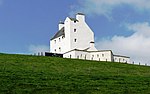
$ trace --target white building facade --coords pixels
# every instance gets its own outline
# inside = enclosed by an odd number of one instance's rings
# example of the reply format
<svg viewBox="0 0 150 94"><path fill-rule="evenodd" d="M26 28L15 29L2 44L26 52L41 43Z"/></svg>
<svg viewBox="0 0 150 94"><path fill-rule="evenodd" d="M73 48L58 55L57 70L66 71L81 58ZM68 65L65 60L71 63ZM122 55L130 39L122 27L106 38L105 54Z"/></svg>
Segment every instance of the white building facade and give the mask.
<svg viewBox="0 0 150 94"><path fill-rule="evenodd" d="M52 53L63 54L64 59L65 58L69 58L91 60L102 61L119 62L128 63L130 60L130 58L126 56L114 55L113 54L111 50L98 50L95 48L94 41L94 34L92 30L90 28L85 21L85 15L81 13L77 13L76 16L76 18L73 18L67 17L64 22L60 22L59 25L59 29L57 33L51 38L50 43L50 52Z"/></svg>

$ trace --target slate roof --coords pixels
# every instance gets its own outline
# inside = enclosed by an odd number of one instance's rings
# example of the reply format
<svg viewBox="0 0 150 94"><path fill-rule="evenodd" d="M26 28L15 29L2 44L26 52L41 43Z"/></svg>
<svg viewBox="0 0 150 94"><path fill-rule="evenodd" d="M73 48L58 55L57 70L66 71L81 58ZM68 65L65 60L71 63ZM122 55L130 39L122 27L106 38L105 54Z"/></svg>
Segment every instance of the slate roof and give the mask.
<svg viewBox="0 0 150 94"><path fill-rule="evenodd" d="M70 17L68 18L72 21L79 21L75 18L72 18Z"/></svg>
<svg viewBox="0 0 150 94"><path fill-rule="evenodd" d="M63 27L50 39L52 40L59 37L63 35L64 36L65 36L64 27Z"/></svg>
<svg viewBox="0 0 150 94"><path fill-rule="evenodd" d="M81 13L77 13L77 15L86 15L82 13Z"/></svg>

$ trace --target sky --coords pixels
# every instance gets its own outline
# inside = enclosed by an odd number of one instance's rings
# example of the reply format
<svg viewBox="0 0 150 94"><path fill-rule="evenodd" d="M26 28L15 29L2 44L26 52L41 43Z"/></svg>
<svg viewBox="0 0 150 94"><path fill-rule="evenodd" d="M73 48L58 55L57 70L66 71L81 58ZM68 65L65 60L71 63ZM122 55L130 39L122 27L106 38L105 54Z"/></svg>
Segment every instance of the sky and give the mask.
<svg viewBox="0 0 150 94"><path fill-rule="evenodd" d="M146 63L150 65L150 49L149 51L150 45L150 0L0 0L0 53L10 53L31 54L43 51L49 51L49 43L50 39L58 30L58 25L59 21L64 21L66 17L75 17L75 13L81 12L86 15L86 21L95 34L95 39L96 47L100 50L112 50L114 54L130 56L132 62L144 64Z"/></svg>

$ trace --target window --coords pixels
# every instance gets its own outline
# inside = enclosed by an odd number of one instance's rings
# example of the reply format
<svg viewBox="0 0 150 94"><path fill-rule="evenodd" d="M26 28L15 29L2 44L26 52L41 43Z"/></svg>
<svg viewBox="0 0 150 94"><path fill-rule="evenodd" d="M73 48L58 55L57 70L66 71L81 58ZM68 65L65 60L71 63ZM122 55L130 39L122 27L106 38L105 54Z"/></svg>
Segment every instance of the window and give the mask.
<svg viewBox="0 0 150 94"><path fill-rule="evenodd" d="M62 36L62 39L64 39L64 36Z"/></svg>
<svg viewBox="0 0 150 94"><path fill-rule="evenodd" d="M56 40L53 41L56 43Z"/></svg>
<svg viewBox="0 0 150 94"><path fill-rule="evenodd" d="M77 39L74 39L74 42L77 42Z"/></svg>
<svg viewBox="0 0 150 94"><path fill-rule="evenodd" d="M59 39L59 43L61 41L60 37Z"/></svg>
<svg viewBox="0 0 150 94"><path fill-rule="evenodd" d="M56 53L56 48L55 51Z"/></svg>
<svg viewBox="0 0 150 94"><path fill-rule="evenodd" d="M119 63L121 59L119 57Z"/></svg>
<svg viewBox="0 0 150 94"><path fill-rule="evenodd" d="M76 32L76 29L74 29L74 32Z"/></svg>
<svg viewBox="0 0 150 94"><path fill-rule="evenodd" d="M70 57L71 59L71 54Z"/></svg>
<svg viewBox="0 0 150 94"><path fill-rule="evenodd" d="M73 22L76 23L76 21Z"/></svg>
<svg viewBox="0 0 150 94"><path fill-rule="evenodd" d="M104 57L104 54L102 54L102 57Z"/></svg>
<svg viewBox="0 0 150 94"><path fill-rule="evenodd" d="M61 52L61 47L59 47L59 52Z"/></svg>
<svg viewBox="0 0 150 94"><path fill-rule="evenodd" d="M97 57L99 57L99 54L97 54Z"/></svg>
<svg viewBox="0 0 150 94"><path fill-rule="evenodd" d="M82 59L82 54L80 56Z"/></svg>

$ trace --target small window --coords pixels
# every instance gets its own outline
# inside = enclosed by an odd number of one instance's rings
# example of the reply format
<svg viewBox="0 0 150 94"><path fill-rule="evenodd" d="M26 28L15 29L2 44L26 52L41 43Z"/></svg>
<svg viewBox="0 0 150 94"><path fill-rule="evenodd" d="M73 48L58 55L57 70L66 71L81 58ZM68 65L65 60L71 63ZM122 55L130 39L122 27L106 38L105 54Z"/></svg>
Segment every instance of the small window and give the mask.
<svg viewBox="0 0 150 94"><path fill-rule="evenodd" d="M61 41L60 37L59 39L59 43Z"/></svg>
<svg viewBox="0 0 150 94"><path fill-rule="evenodd" d="M76 21L73 22L76 23Z"/></svg>
<svg viewBox="0 0 150 94"><path fill-rule="evenodd" d="M59 52L61 52L61 47L59 47Z"/></svg>
<svg viewBox="0 0 150 94"><path fill-rule="evenodd" d="M62 36L62 39L64 39L64 36Z"/></svg>
<svg viewBox="0 0 150 94"><path fill-rule="evenodd" d="M97 57L99 57L99 54L97 54Z"/></svg>
<svg viewBox="0 0 150 94"><path fill-rule="evenodd" d="M94 55L91 56L94 57Z"/></svg>
<svg viewBox="0 0 150 94"><path fill-rule="evenodd" d="M56 40L53 41L56 43Z"/></svg>
<svg viewBox="0 0 150 94"><path fill-rule="evenodd" d="M71 54L70 57L71 59Z"/></svg>
<svg viewBox="0 0 150 94"><path fill-rule="evenodd" d="M55 51L56 53L56 48Z"/></svg>
<svg viewBox="0 0 150 94"><path fill-rule="evenodd" d="M74 32L76 32L76 29L74 29Z"/></svg>
<svg viewBox="0 0 150 94"><path fill-rule="evenodd" d="M77 39L74 39L74 42L77 42Z"/></svg>
<svg viewBox="0 0 150 94"><path fill-rule="evenodd" d="M102 57L104 57L104 54L102 54Z"/></svg>

